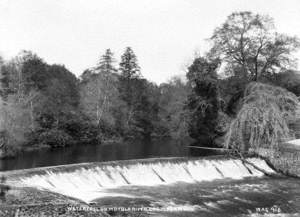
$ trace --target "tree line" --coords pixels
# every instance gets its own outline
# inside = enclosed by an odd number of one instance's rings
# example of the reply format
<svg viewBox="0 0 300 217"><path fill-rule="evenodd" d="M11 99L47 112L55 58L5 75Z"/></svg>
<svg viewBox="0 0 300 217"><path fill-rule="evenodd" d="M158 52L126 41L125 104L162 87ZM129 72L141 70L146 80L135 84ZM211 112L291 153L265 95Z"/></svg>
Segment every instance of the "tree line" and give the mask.
<svg viewBox="0 0 300 217"><path fill-rule="evenodd" d="M135 53L130 46L126 48L118 65L111 50L107 49L96 65L84 71L79 79L63 65L49 64L32 52L24 51L9 61L0 60L1 90L0 143L2 152L6 156L12 155L18 151L28 147L56 147L74 145L99 144L105 142L140 138L145 139L169 137L179 141L189 137L202 146L216 147L238 143L248 147L259 143L274 144L282 137L294 136L293 131L290 127L300 94L300 75L295 69L295 61L292 55L300 46L299 38L277 33L272 18L249 12L235 12L228 16L224 23L215 29L210 39L211 49L202 56L196 56L188 68L186 74L187 82L175 76L168 82L158 85L144 78ZM272 102L272 109L261 109L269 107L267 102ZM270 139L262 141L262 137ZM242 132L236 132L236 127ZM274 99L274 94L279 97Z"/></svg>
<svg viewBox="0 0 300 217"><path fill-rule="evenodd" d="M99 59L97 65L85 70L79 79L63 65L49 64L35 54L29 51L23 51L10 61L1 61L1 138L2 150L7 156L14 155L17 151L28 148L52 147L51 148L74 145L99 144L103 142L112 142L130 139L150 139L154 137L176 136L181 120L173 118L182 111L186 85L180 79L175 78L168 84L157 85L148 81L142 76L136 55L131 48L127 46L117 69L116 61L111 50L107 49ZM172 89L183 95L178 99ZM173 104L171 109L169 103Z"/></svg>

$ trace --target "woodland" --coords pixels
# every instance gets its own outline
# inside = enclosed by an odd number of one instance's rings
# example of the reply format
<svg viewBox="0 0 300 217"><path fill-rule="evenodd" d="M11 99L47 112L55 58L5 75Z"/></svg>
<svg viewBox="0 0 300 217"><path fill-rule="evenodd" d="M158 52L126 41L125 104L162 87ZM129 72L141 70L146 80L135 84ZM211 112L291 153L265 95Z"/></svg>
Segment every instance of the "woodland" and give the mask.
<svg viewBox="0 0 300 217"><path fill-rule="evenodd" d="M86 69L78 78L63 65L49 64L32 51L21 51L19 55L9 60L0 59L0 93L1 97L0 110L0 141L1 157L11 157L23 150L42 147L55 148L78 145L99 144L110 142L120 142L131 139L158 139L168 137L179 142L190 138L197 146L236 148L245 151L250 148L263 147L276 148L282 140L299 137L297 129L292 127L298 119L297 115L300 93L300 73L297 69L296 61L293 55L300 47L299 38L277 32L272 17L245 11L230 14L224 22L216 28L209 39L210 49L202 55L195 55L193 60L186 68L185 78L174 76L167 82L158 85L144 78L137 57L132 47L126 47L118 63L110 48L104 51L96 65Z"/></svg>

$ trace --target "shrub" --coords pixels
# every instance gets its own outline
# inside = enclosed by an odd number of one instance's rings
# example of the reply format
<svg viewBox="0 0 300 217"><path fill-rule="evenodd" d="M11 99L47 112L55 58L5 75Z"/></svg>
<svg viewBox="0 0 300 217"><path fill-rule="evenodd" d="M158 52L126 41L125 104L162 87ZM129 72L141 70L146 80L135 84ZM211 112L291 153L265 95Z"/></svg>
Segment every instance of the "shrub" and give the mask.
<svg viewBox="0 0 300 217"><path fill-rule="evenodd" d="M53 148L58 147L62 147L73 144L74 142L71 136L65 132L61 130L57 129L52 129L47 131L46 131L39 134L38 139L39 144L47 145Z"/></svg>

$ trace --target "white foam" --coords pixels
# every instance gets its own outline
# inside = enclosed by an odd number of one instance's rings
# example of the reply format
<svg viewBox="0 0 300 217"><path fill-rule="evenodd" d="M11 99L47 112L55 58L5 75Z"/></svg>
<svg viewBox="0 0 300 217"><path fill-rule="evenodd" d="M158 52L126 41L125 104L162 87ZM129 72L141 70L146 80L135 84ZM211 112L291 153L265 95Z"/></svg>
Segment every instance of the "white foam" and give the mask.
<svg viewBox="0 0 300 217"><path fill-rule="evenodd" d="M296 140L291 140L285 143L290 144L297 146L300 146L300 139L294 139Z"/></svg>
<svg viewBox="0 0 300 217"><path fill-rule="evenodd" d="M27 177L20 178L19 185L34 187L41 189L45 189L79 199L86 202L89 202L97 198L108 196L105 190L111 188L117 188L130 185L137 186L151 186L169 184L181 182L191 183L225 178L240 179L247 177L258 177L264 174L250 165L245 166L240 160L227 159L221 160L200 160L189 160L178 162L171 161L154 163L139 163L125 166L120 165L116 166L105 165L101 166L92 166L89 168L79 168L74 171L70 172L61 171L51 172L41 175L34 175ZM256 158L251 158L247 160L270 173L275 173L263 160Z"/></svg>

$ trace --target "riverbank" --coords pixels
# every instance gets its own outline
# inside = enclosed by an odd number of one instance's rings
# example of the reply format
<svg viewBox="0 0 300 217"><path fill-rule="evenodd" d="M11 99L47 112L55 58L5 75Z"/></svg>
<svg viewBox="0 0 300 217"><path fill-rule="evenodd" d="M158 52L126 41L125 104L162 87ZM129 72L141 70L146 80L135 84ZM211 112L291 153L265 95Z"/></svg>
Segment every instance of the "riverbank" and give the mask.
<svg viewBox="0 0 300 217"><path fill-rule="evenodd" d="M265 149L261 148L256 151L258 155L262 157L270 164L279 172L285 175L300 178L300 139L289 142L281 144L278 150L274 151L275 150Z"/></svg>
<svg viewBox="0 0 300 217"><path fill-rule="evenodd" d="M9 146L0 148L0 160L3 159L14 158L18 156L20 154L28 152L43 150L56 150L73 147L84 146L88 145L92 145L94 144L85 144L81 143L83 144L77 144L61 146L60 145L54 146L47 145L45 144L27 145L13 146ZM119 143L124 142L124 139L123 138L115 137L117 138L112 138L103 140L101 143L101 145L105 145L115 143ZM99 145L100 144L96 144L94 145Z"/></svg>
<svg viewBox="0 0 300 217"><path fill-rule="evenodd" d="M86 204L74 199L52 192L48 191L44 191L33 188L23 187L23 188L0 184L0 189L1 193L0 198L0 217L31 216L61 216L59 217L78 216L106 217L111 216L103 212L90 209L91 210L73 210L68 207L74 207L86 206Z"/></svg>

